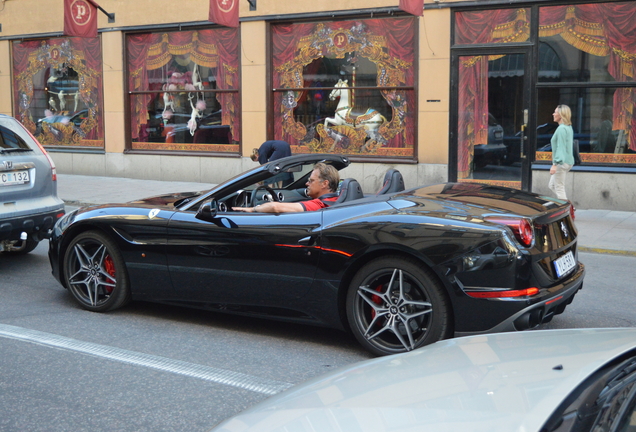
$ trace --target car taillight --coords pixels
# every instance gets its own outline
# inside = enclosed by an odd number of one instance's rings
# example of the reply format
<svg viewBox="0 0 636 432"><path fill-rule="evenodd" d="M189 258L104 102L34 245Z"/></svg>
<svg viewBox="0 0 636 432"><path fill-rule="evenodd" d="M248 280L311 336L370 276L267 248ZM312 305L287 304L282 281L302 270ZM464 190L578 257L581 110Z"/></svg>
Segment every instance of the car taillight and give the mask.
<svg viewBox="0 0 636 432"><path fill-rule="evenodd" d="M28 129L24 128L38 146L42 152L46 157L50 165L51 169L52 177L52 181L57 181L57 176L55 163L44 148L35 137Z"/></svg>
<svg viewBox="0 0 636 432"><path fill-rule="evenodd" d="M539 289L535 287L525 289L517 290L510 290L488 291L466 291L467 295L474 298L509 298L527 296L533 296L539 293Z"/></svg>
<svg viewBox="0 0 636 432"><path fill-rule="evenodd" d="M534 231L532 226L527 219L519 217L509 217L489 216L484 219L490 222L501 224L508 226L511 228L517 240L524 246L528 247L532 245L534 238Z"/></svg>
<svg viewBox="0 0 636 432"><path fill-rule="evenodd" d="M575 218L575 212L576 210L573 204L570 204L570 214L573 221Z"/></svg>

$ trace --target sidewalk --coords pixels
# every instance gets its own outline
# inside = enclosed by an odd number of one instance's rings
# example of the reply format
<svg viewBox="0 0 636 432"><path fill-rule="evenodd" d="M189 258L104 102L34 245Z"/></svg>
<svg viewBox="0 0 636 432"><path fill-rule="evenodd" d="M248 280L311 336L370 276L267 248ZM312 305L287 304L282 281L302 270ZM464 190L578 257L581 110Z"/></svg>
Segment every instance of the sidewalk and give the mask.
<svg viewBox="0 0 636 432"><path fill-rule="evenodd" d="M151 196L175 192L201 191L210 189L214 184L201 183L142 180L123 178L58 174L58 196L69 205L78 206L93 204L121 203ZM632 212L601 210L592 209L588 210L578 209L576 213L576 224L579 231L579 251L616 254L636 256L636 213Z"/></svg>

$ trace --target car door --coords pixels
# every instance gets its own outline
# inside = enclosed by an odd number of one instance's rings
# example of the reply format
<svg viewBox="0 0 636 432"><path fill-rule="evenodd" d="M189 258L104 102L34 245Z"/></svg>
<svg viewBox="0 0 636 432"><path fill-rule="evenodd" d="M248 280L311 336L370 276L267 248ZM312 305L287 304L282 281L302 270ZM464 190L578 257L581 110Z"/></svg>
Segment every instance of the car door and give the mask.
<svg viewBox="0 0 636 432"><path fill-rule="evenodd" d="M240 213L230 212L218 214L211 222L197 219L194 212L177 212L169 222L167 247L169 269L173 284L179 296L193 301L243 305L265 305L283 307L304 295L311 286L319 258L317 244L322 215L322 211L280 214Z"/></svg>

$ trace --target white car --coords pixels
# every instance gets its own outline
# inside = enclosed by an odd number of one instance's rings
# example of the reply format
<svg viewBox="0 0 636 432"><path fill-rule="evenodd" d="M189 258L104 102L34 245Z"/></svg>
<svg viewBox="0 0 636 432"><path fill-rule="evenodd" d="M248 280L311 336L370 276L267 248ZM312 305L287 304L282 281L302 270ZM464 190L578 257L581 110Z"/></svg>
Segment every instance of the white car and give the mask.
<svg viewBox="0 0 636 432"><path fill-rule="evenodd" d="M424 431L544 432L615 431L636 431L636 329L578 329L534 331L473 336L442 341L414 351L357 363L290 389L220 424L214 431L236 432L251 431L319 432Z"/></svg>

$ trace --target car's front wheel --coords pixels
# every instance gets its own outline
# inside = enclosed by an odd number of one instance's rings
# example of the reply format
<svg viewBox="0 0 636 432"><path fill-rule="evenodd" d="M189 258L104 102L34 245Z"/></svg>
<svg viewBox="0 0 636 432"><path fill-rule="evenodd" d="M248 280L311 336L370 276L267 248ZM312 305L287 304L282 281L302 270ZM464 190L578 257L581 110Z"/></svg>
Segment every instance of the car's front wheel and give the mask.
<svg viewBox="0 0 636 432"><path fill-rule="evenodd" d="M395 256L378 259L370 262L361 268L352 281L347 296L346 308L348 321L353 334L364 347L373 353L379 355L395 354L412 350L448 337L451 317L447 300L443 292L443 288L430 272L414 260Z"/></svg>
<svg viewBox="0 0 636 432"><path fill-rule="evenodd" d="M64 261L64 274L66 285L74 297L84 309L95 311L106 311L115 309L124 305L130 301L130 291L126 267L120 252L114 242L102 233L95 231L89 231L80 234L72 240L65 254Z"/></svg>

